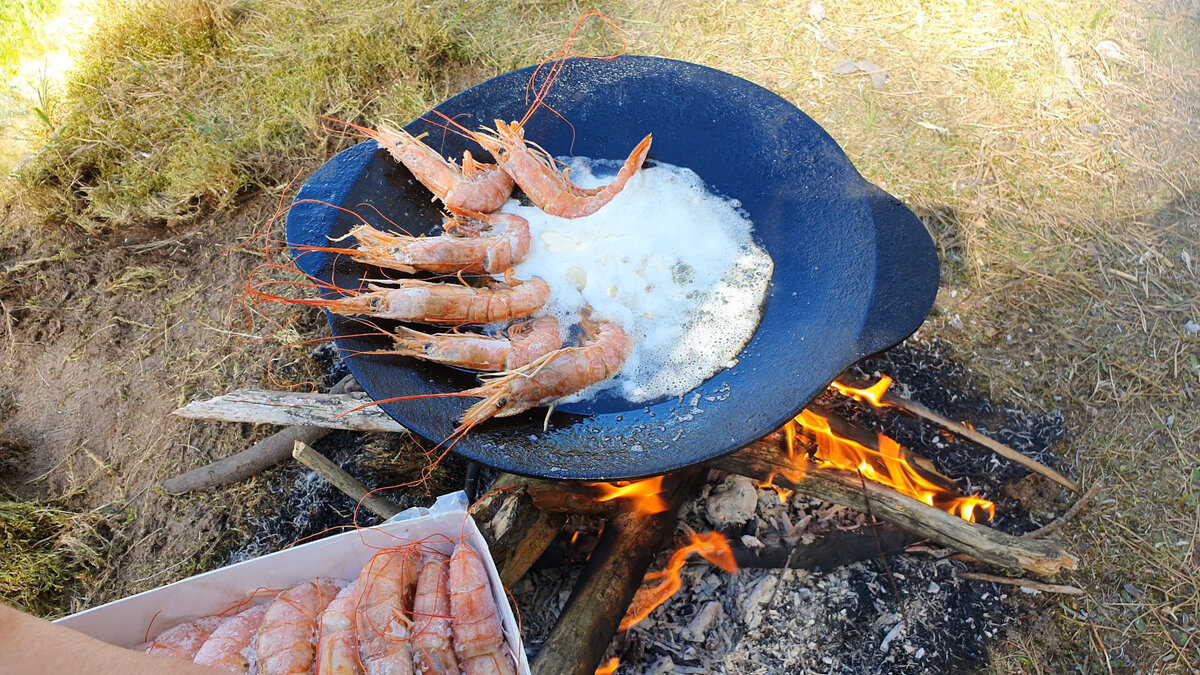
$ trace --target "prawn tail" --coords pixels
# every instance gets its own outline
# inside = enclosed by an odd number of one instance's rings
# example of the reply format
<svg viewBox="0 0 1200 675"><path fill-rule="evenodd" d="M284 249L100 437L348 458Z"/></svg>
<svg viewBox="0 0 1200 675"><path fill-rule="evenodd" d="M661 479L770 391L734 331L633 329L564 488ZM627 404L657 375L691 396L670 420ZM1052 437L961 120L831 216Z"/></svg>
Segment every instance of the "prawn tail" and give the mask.
<svg viewBox="0 0 1200 675"><path fill-rule="evenodd" d="M647 134L637 146L633 150L620 171L617 178L612 181L606 189L612 188L614 194L622 189L627 181L640 169L645 162L652 142L652 134Z"/></svg>

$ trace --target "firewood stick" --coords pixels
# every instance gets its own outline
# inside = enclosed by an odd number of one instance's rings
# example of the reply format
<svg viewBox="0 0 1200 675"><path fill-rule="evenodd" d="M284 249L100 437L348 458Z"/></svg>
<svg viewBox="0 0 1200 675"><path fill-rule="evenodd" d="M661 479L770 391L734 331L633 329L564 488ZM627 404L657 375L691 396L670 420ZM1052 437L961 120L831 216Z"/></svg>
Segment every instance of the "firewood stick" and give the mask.
<svg viewBox="0 0 1200 675"><path fill-rule="evenodd" d="M291 456L295 442L299 441L311 445L332 432L328 427L305 425L287 427L262 440L249 448L238 453L163 481L161 485L168 494L176 495L188 492L213 488L241 481L259 473ZM330 394L342 394L358 384L350 374L331 387Z"/></svg>
<svg viewBox="0 0 1200 675"><path fill-rule="evenodd" d="M968 554L990 564L1009 569L1023 569L1039 575L1052 575L1063 569L1075 569L1078 560L1054 542L1032 539L1022 539L982 526L973 524L902 495L882 485L867 481L867 491L877 517L901 526L942 545ZM814 497L865 511L864 493L858 476L832 470L817 469L804 458L789 459L777 443L755 444L709 463L713 467L760 479L775 472L777 483ZM324 426L336 423L364 431L393 431L397 425L389 418L382 420L368 412L378 409L368 408L334 420L332 410L344 411L361 404L361 400L347 395L335 396L325 395L327 401L301 412L295 407L283 408L292 412L296 423ZM219 411L223 416L232 404L250 418L236 421L263 422L254 414L275 413L282 406L291 406L312 399L312 395L277 392L253 392L260 400L269 399L272 403L251 410L221 399L250 398L243 392L204 402L203 410L194 416L206 418Z"/></svg>
<svg viewBox="0 0 1200 675"><path fill-rule="evenodd" d="M509 588L524 576L551 543L567 520L565 514L547 512L537 508L527 494L528 484L536 480L501 472L493 484L489 493L472 506L471 512L486 539L504 585Z"/></svg>
<svg viewBox="0 0 1200 675"><path fill-rule="evenodd" d="M1016 586L1047 592L1078 596L1084 594L1083 590L1074 586L1042 583L1030 580L1004 577L982 573L966 572L957 572L958 576L964 579L974 580Z"/></svg>
<svg viewBox="0 0 1200 675"><path fill-rule="evenodd" d="M389 500L372 491L320 453L298 440L293 447L293 457L312 470L356 502L386 520L400 512L399 508Z"/></svg>
<svg viewBox="0 0 1200 675"><path fill-rule="evenodd" d="M1082 492L1079 484L1040 462L1019 452L1012 448L966 426L955 422L919 403L903 397L888 390L881 398L882 402L897 407L990 450L1036 473L1043 475L1077 493Z"/></svg>
<svg viewBox="0 0 1200 675"><path fill-rule="evenodd" d="M608 521L597 545L558 620L532 665L534 675L555 675L559 674L592 675L601 661L653 559L673 533L679 509L683 502L698 486L702 473L693 469L670 474L664 480L662 497L669 504L666 511L646 516L626 512Z"/></svg>
<svg viewBox="0 0 1200 675"><path fill-rule="evenodd" d="M750 477L759 478L775 473L775 483L813 497L866 512L868 498L875 517L895 524L949 548L965 553L983 562L1010 570L1021 570L1045 576L1076 568L1078 560L1057 544L1046 540L1024 539L973 523L925 504L878 483L861 480L858 475L835 469L821 469L802 456L790 458L777 441L768 439L708 463L709 466Z"/></svg>
<svg viewBox="0 0 1200 675"><path fill-rule="evenodd" d="M383 432L404 432L407 430L376 405L352 412L350 411L372 401L365 393L341 394L320 394L247 389L242 389L211 399L190 403L172 413L187 418L265 424L318 426L331 429Z"/></svg>
<svg viewBox="0 0 1200 675"><path fill-rule="evenodd" d="M1021 535L1024 538L1038 538L1045 537L1059 530L1071 519L1087 506L1087 505L1098 492L1101 484L1097 483L1090 488L1078 501L1063 514L1046 525L1034 531Z"/></svg>

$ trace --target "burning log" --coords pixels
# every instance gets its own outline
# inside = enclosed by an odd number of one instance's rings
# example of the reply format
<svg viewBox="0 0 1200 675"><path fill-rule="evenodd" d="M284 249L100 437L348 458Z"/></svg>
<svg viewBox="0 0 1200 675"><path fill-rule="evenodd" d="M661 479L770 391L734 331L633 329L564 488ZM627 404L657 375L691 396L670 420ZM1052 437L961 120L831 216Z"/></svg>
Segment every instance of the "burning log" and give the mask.
<svg viewBox="0 0 1200 675"><path fill-rule="evenodd" d="M1077 568L1078 560L1055 543L1043 540L1024 539L973 523L904 495L891 488L842 470L822 468L803 456L789 456L778 437L771 437L709 463L710 466L753 478L774 474L783 485L809 496L874 514L878 517L940 544L967 554L980 561L1006 569L1021 570L1046 576Z"/></svg>
<svg viewBox="0 0 1200 675"><path fill-rule="evenodd" d="M1023 539L974 524L899 493L893 489L844 471L822 468L802 454L792 458L781 445L780 435L776 435L709 463L710 466L760 480L769 476L781 481L784 486L822 500L873 513L877 517L981 561L1007 569L1022 569L1038 575L1050 575L1077 567L1077 559L1055 543L1038 539ZM403 428L375 407L348 413L364 401L361 397L349 395L319 395L243 390L212 400L190 404L175 413L183 416L257 423L303 424L370 431L395 431ZM579 504L584 513L597 513L582 506L587 500L572 491L595 489L591 487L553 483L553 488L530 489L547 508L557 500L564 511L571 504ZM575 496L553 497L551 492L562 489Z"/></svg>
<svg viewBox="0 0 1200 675"><path fill-rule="evenodd" d="M663 481L662 500L667 509L649 514L628 511L612 518L608 521L597 545L558 620L532 665L532 671L537 675L568 673L592 675L603 658L609 643L615 634L653 559L674 531L678 510L687 497L697 488L703 472L692 469L669 475Z"/></svg>

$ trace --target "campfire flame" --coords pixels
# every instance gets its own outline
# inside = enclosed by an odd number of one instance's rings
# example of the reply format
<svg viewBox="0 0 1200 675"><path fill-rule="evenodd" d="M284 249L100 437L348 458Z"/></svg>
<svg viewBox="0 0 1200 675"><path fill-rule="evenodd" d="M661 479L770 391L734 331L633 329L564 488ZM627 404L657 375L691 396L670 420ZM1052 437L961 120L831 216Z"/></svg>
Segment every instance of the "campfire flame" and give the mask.
<svg viewBox="0 0 1200 675"><path fill-rule="evenodd" d="M921 466L922 459L909 452L888 436L877 435L879 450L874 450L850 439L839 436L831 429L828 419L809 410L804 410L787 426L798 425L814 439L817 448L813 458L824 468L838 468L859 472L865 479L887 485L906 495L972 522L986 521L995 516L995 505L991 502L974 496L959 496L952 481L928 467ZM788 452L792 455L795 430L790 434L784 434L788 441Z"/></svg>
<svg viewBox="0 0 1200 675"><path fill-rule="evenodd" d="M829 386L843 395L879 408L888 407L893 404L883 401L883 397L892 383L892 378L883 374L878 382L864 389L857 388L835 381Z"/></svg>
<svg viewBox="0 0 1200 675"><path fill-rule="evenodd" d="M619 657L611 657L597 668L594 675L610 675L616 672L620 662Z"/></svg>
<svg viewBox="0 0 1200 675"><path fill-rule="evenodd" d="M601 502L605 502L619 498L632 500L634 513L638 515L649 515L666 511L669 507L661 496L663 477L659 476L649 479L624 483L599 483L595 484L604 494L596 499Z"/></svg>
<svg viewBox="0 0 1200 675"><path fill-rule="evenodd" d="M781 504L786 505L788 500L794 492L794 490L787 489L774 484L774 480L778 473L772 472L767 479L757 484L757 488L771 488L777 493ZM788 448L790 452L791 445L789 442Z"/></svg>
<svg viewBox="0 0 1200 675"><path fill-rule="evenodd" d="M680 571L686 562L689 555L694 552L726 572L735 575L738 569L733 553L726 539L716 531L700 534L693 533L689 535L690 543L674 552L664 570L647 573L644 578L643 585L636 593L626 614L619 627L619 631L626 631L648 616L651 612L675 594L682 586ZM658 581L657 585L647 587L644 583Z"/></svg>

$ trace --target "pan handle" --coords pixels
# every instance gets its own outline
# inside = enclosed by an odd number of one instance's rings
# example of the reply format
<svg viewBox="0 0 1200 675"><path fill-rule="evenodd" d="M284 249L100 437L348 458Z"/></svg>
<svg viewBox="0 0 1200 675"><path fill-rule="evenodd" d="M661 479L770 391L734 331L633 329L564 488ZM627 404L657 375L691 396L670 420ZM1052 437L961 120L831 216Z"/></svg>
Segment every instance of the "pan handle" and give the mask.
<svg viewBox="0 0 1200 675"><path fill-rule="evenodd" d="M901 342L918 329L931 309L938 290L940 268L933 239L916 215L897 199L878 187L868 184L866 196L873 215L876 233L876 274L872 302L854 350L856 360L878 353Z"/></svg>

